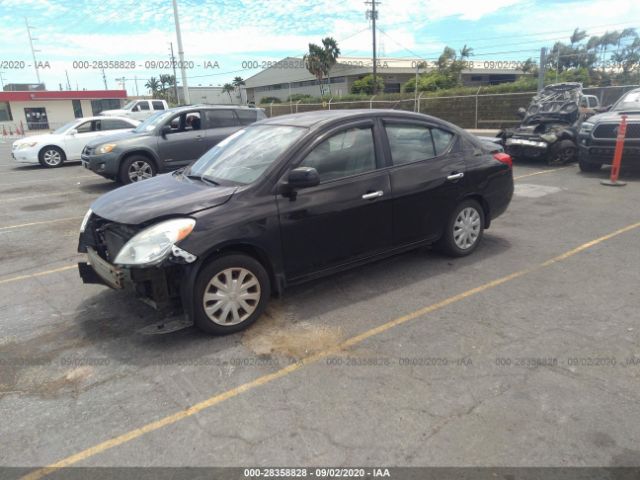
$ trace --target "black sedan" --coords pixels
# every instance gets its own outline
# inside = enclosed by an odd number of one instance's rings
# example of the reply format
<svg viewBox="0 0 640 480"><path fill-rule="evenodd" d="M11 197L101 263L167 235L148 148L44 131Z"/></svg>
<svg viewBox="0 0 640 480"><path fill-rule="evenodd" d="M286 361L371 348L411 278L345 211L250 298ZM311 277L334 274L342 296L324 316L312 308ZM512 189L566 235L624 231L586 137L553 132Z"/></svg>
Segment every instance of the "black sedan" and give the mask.
<svg viewBox="0 0 640 480"><path fill-rule="evenodd" d="M261 315L271 295L282 293L284 287L432 243L449 255L464 256L476 250L485 229L508 208L513 192L512 160L506 153L497 152L452 124L425 115L387 110L322 111L277 117L254 123L225 139L188 168L114 190L94 201L81 226L79 251L87 253L88 262L78 264L84 283L100 283L116 289L131 289L160 308L174 308L177 302L200 329L213 334L231 333L247 327Z"/></svg>

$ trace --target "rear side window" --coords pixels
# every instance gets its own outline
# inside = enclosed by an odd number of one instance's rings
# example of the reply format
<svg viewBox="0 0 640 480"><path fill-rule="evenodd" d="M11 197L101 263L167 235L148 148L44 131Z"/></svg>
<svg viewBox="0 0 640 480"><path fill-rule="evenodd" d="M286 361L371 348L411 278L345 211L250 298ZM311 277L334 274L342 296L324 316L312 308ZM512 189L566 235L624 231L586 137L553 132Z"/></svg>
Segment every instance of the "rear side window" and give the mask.
<svg viewBox="0 0 640 480"><path fill-rule="evenodd" d="M205 110L205 117L207 122L208 128L219 128L237 126L238 124L237 120L232 110Z"/></svg>
<svg viewBox="0 0 640 480"><path fill-rule="evenodd" d="M132 125L122 120L116 119L109 119L105 118L100 121L100 130L105 130L128 129L132 129L133 127Z"/></svg>
<svg viewBox="0 0 640 480"><path fill-rule="evenodd" d="M166 110L162 101L152 101L152 105L154 110Z"/></svg>
<svg viewBox="0 0 640 480"><path fill-rule="evenodd" d="M437 155L440 155L446 152L452 142L454 136L452 133L442 130L438 128L432 128L431 130L436 152Z"/></svg>
<svg viewBox="0 0 640 480"><path fill-rule="evenodd" d="M395 165L399 165L432 158L436 156L434 145L430 129L426 126L412 125L386 125L385 127L391 152L392 160Z"/></svg>
<svg viewBox="0 0 640 480"><path fill-rule="evenodd" d="M257 111L255 110L237 110L236 113L238 115L241 125L248 125L255 122L257 119Z"/></svg>
<svg viewBox="0 0 640 480"><path fill-rule="evenodd" d="M142 111L143 110L147 111L148 110L150 109L148 104L145 100L145 102L139 102L137 105L138 109Z"/></svg>

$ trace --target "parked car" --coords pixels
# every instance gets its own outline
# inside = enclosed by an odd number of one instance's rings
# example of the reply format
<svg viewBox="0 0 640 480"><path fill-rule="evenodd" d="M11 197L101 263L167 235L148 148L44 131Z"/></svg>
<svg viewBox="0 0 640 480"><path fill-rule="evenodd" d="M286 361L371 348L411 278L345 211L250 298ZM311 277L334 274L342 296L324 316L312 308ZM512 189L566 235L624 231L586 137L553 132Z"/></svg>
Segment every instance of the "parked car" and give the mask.
<svg viewBox="0 0 640 480"><path fill-rule="evenodd" d="M199 328L214 335L234 332L247 327L261 315L272 293L280 293L288 286L431 243L453 256L465 256L476 250L486 228L508 208L514 189L511 159L506 153L492 153L481 141L450 123L422 114L389 110L336 110L281 116L259 122L240 130L209 151L190 167L109 192L93 202L81 225L78 250L88 255L88 261L78 264L83 283L99 283L116 289L129 288L161 308L176 299Z"/></svg>
<svg viewBox="0 0 640 480"><path fill-rule="evenodd" d="M105 110L99 113L103 116L115 116L132 118L139 120L143 120L149 117L155 113L169 109L168 103L164 100L155 99L151 100L133 100L129 102L121 109Z"/></svg>
<svg viewBox="0 0 640 480"><path fill-rule="evenodd" d="M627 127L624 146L623 161L633 160L637 162L640 158L640 87L626 93L610 108L608 112L595 115L582 123L579 133L579 167L584 172L599 171L602 165L612 164L621 115L627 115Z"/></svg>
<svg viewBox="0 0 640 480"><path fill-rule="evenodd" d="M202 105L176 108L157 113L143 122L132 133L106 138L102 138L87 144L82 154L83 165L98 174L125 184L142 180L155 176L159 172L174 170L197 160L208 150L243 127L266 117L264 110L244 107Z"/></svg>
<svg viewBox="0 0 640 480"><path fill-rule="evenodd" d="M497 136L501 139L506 151L515 159L519 157L544 159L550 165L555 165L569 163L577 160L577 138L578 130L583 121L595 112L599 104L597 97L592 95L587 96L582 93L582 84L574 82L568 82L549 85L533 97L528 109L520 108L518 114L523 119L519 127L502 130Z"/></svg>
<svg viewBox="0 0 640 480"><path fill-rule="evenodd" d="M115 117L111 118L97 117L85 117L70 122L48 134L28 136L14 142L12 146L12 158L18 162L35 164L39 163L45 167L52 168L59 167L66 161L77 161L81 159L81 153L87 142L113 134L117 132L129 131L137 127L140 122L134 119Z"/></svg>

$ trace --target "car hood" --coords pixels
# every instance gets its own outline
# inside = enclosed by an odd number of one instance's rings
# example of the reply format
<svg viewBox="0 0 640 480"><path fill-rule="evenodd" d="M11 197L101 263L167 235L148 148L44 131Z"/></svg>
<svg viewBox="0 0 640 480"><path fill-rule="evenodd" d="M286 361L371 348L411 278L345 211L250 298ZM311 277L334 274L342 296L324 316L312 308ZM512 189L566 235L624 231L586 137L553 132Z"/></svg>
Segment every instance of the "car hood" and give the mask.
<svg viewBox="0 0 640 480"><path fill-rule="evenodd" d="M128 140L140 138L149 136L149 132L134 132L131 130L126 130L120 132L109 135L96 138L86 143L87 147L95 147L102 144L111 142L119 140Z"/></svg>
<svg viewBox="0 0 640 480"><path fill-rule="evenodd" d="M150 179L118 188L98 198L91 206L91 210L97 215L108 220L129 225L138 225L154 219L179 215L188 215L198 211L221 205L229 200L238 187L232 186L215 186L191 179L174 172L169 174L160 175Z"/></svg>
<svg viewBox="0 0 640 480"><path fill-rule="evenodd" d="M621 119L621 114L626 113L629 121L640 121L640 112L625 112L611 111L593 115L586 120L590 123L611 122L619 123Z"/></svg>

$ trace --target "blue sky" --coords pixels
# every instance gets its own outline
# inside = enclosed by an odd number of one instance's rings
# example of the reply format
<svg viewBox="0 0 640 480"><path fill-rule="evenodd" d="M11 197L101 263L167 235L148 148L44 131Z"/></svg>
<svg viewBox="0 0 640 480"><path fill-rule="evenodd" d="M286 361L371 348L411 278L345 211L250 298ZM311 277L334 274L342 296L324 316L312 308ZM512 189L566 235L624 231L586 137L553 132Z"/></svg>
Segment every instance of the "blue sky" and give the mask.
<svg viewBox="0 0 640 480"><path fill-rule="evenodd" d="M475 49L475 60L522 60L537 56L541 46L551 46L555 40L566 40L575 27L585 28L590 34L601 34L605 31L640 26L640 3L636 0L583 0L579 1L523 0L382 0L379 6L379 51L389 57L410 57L435 58L446 44L458 49L466 43ZM49 62L50 68L41 70L41 78L49 89L57 89L60 83L66 85L66 70L73 88L103 88L101 71L74 68L73 61L122 60L135 62L136 69L112 69L106 71L109 88L117 88L116 78L127 77L126 86L130 94L135 94L134 77L138 79L139 94L147 78L172 71L146 68L144 61L169 60L169 42L173 41L177 53L171 1L101 0L0 0L0 23L3 32L0 47L0 61L32 63L24 20L26 16L33 29L38 60ZM190 85L221 85L237 75L247 78L259 70L247 68L247 63L278 60L286 56L302 55L310 42L319 42L323 36L330 35L337 39L343 56L370 56L371 36L363 0L178 0L186 61L195 63L187 73ZM35 82L33 67L16 68L0 64L3 82Z"/></svg>

